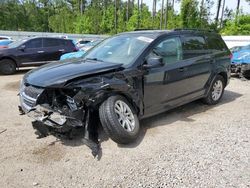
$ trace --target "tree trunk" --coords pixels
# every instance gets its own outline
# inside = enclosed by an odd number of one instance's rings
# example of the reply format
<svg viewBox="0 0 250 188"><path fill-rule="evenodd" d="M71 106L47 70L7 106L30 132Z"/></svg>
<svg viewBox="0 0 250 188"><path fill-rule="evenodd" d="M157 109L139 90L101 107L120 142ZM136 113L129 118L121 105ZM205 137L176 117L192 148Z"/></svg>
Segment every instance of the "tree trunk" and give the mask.
<svg viewBox="0 0 250 188"><path fill-rule="evenodd" d="M220 28L224 27L223 26L223 19L225 7L225 0L223 0L222 12L221 15L220 24Z"/></svg>
<svg viewBox="0 0 250 188"><path fill-rule="evenodd" d="M235 22L238 23L238 17L240 4L240 0L238 0L237 3L236 13Z"/></svg>
<svg viewBox="0 0 250 188"><path fill-rule="evenodd" d="M137 3L138 14L137 19L137 29L139 29L140 25L140 0L138 0Z"/></svg>
<svg viewBox="0 0 250 188"><path fill-rule="evenodd" d="M217 11L215 21L215 29L217 29L218 21L219 15L221 4L221 0L218 0L217 9Z"/></svg>
<svg viewBox="0 0 250 188"><path fill-rule="evenodd" d="M200 17L199 15L200 25L202 29L202 25L203 21L202 20L204 7L204 0L201 1L200 12Z"/></svg>
<svg viewBox="0 0 250 188"><path fill-rule="evenodd" d="M168 6L169 0L166 0L165 14L164 19L164 29L167 29L168 15Z"/></svg>
<svg viewBox="0 0 250 188"><path fill-rule="evenodd" d="M115 9L114 13L115 21L115 33L117 33L117 20L118 22L117 15L117 0L115 0L114 3Z"/></svg>
<svg viewBox="0 0 250 188"><path fill-rule="evenodd" d="M140 9L140 19L142 23L143 16L143 12L142 14L143 8L143 0L141 0ZM143 24L141 24L141 25L142 25Z"/></svg>
<svg viewBox="0 0 250 188"><path fill-rule="evenodd" d="M161 12L160 23L160 29L162 29L163 23L163 19L164 5L164 0L162 0Z"/></svg>

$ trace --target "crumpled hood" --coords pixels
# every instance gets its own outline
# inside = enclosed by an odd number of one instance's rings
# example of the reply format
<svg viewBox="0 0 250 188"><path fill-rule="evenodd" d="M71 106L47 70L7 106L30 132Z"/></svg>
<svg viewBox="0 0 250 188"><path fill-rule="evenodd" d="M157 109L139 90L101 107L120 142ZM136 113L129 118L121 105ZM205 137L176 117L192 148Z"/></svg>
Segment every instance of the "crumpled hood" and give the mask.
<svg viewBox="0 0 250 188"><path fill-rule="evenodd" d="M68 81L72 79L76 78L80 76L85 76L89 75L108 71L116 69L122 66L122 64L111 63L107 62L102 62L89 60L77 59L79 60L64 61L60 61L42 66L27 73L24 77L24 83L28 83L28 84L40 87L43 87L63 85Z"/></svg>

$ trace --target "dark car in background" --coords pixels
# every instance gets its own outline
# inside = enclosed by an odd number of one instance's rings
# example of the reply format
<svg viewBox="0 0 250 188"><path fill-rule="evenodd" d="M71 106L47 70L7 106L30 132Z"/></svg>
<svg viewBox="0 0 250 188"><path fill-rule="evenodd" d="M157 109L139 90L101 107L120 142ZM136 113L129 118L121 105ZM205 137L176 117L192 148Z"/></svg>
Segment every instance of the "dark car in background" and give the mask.
<svg viewBox="0 0 250 188"><path fill-rule="evenodd" d="M24 67L35 66L39 66L46 63L59 60L62 54L77 51L77 50L72 40L69 40L60 38L38 37L33 38L29 38L14 42L9 45L8 48L0 50L0 74L14 74L17 68Z"/></svg>
<svg viewBox="0 0 250 188"><path fill-rule="evenodd" d="M27 73L22 80L20 92L20 112L34 118L33 127L37 129L40 136L45 136L54 132L65 134L81 128L85 131L85 138L96 134L99 119L105 131L115 142L123 144L131 142L137 138L140 128L139 119L155 115L200 98L207 104L213 105L218 103L223 95L224 89L229 82L230 74L230 61L231 53L218 33L193 30L154 31L139 31L122 33L105 40L87 52L83 58L69 61L53 63L44 66Z"/></svg>

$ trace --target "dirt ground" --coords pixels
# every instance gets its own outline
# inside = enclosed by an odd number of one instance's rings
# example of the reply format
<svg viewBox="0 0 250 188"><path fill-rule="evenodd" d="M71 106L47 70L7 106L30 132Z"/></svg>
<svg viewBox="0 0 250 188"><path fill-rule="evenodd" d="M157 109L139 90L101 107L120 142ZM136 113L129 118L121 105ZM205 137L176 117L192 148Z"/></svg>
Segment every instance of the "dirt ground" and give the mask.
<svg viewBox="0 0 250 188"><path fill-rule="evenodd" d="M101 144L102 152L97 158L93 158L90 149L82 143L80 139L68 140L59 140L52 136L37 140L31 125L31 119L25 116L20 116L17 107L19 103L18 96L19 82L25 72L25 70L15 75L9 76L0 76L0 188L19 187L68 187L145 187L250 187L250 81L242 81L237 78L232 78L230 84L226 89L221 103L215 106L207 106L198 101L189 104L142 121L141 124L142 128L139 139L135 143L128 145L118 145L104 135Z"/></svg>

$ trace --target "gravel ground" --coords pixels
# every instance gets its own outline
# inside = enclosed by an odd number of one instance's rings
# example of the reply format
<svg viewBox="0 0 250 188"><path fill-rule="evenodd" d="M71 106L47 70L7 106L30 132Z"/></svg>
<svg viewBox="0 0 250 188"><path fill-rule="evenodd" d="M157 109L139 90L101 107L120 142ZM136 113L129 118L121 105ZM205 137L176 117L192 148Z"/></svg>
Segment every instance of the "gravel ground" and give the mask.
<svg viewBox="0 0 250 188"><path fill-rule="evenodd" d="M102 154L97 158L93 158L90 149L81 143L80 139L68 140L58 140L52 136L37 140L31 125L31 120L25 116L19 116L17 108L18 102L17 94L20 80L25 72L12 76L1 76L0 83L0 181L1 188L10 187L86 187L202 187L250 187L250 81L242 81L233 77L230 84L227 88L221 103L215 106L207 106L198 101L194 102L171 111L142 121L141 123L143 127L139 138L135 143L125 146L117 145L113 141L102 135Z"/></svg>

